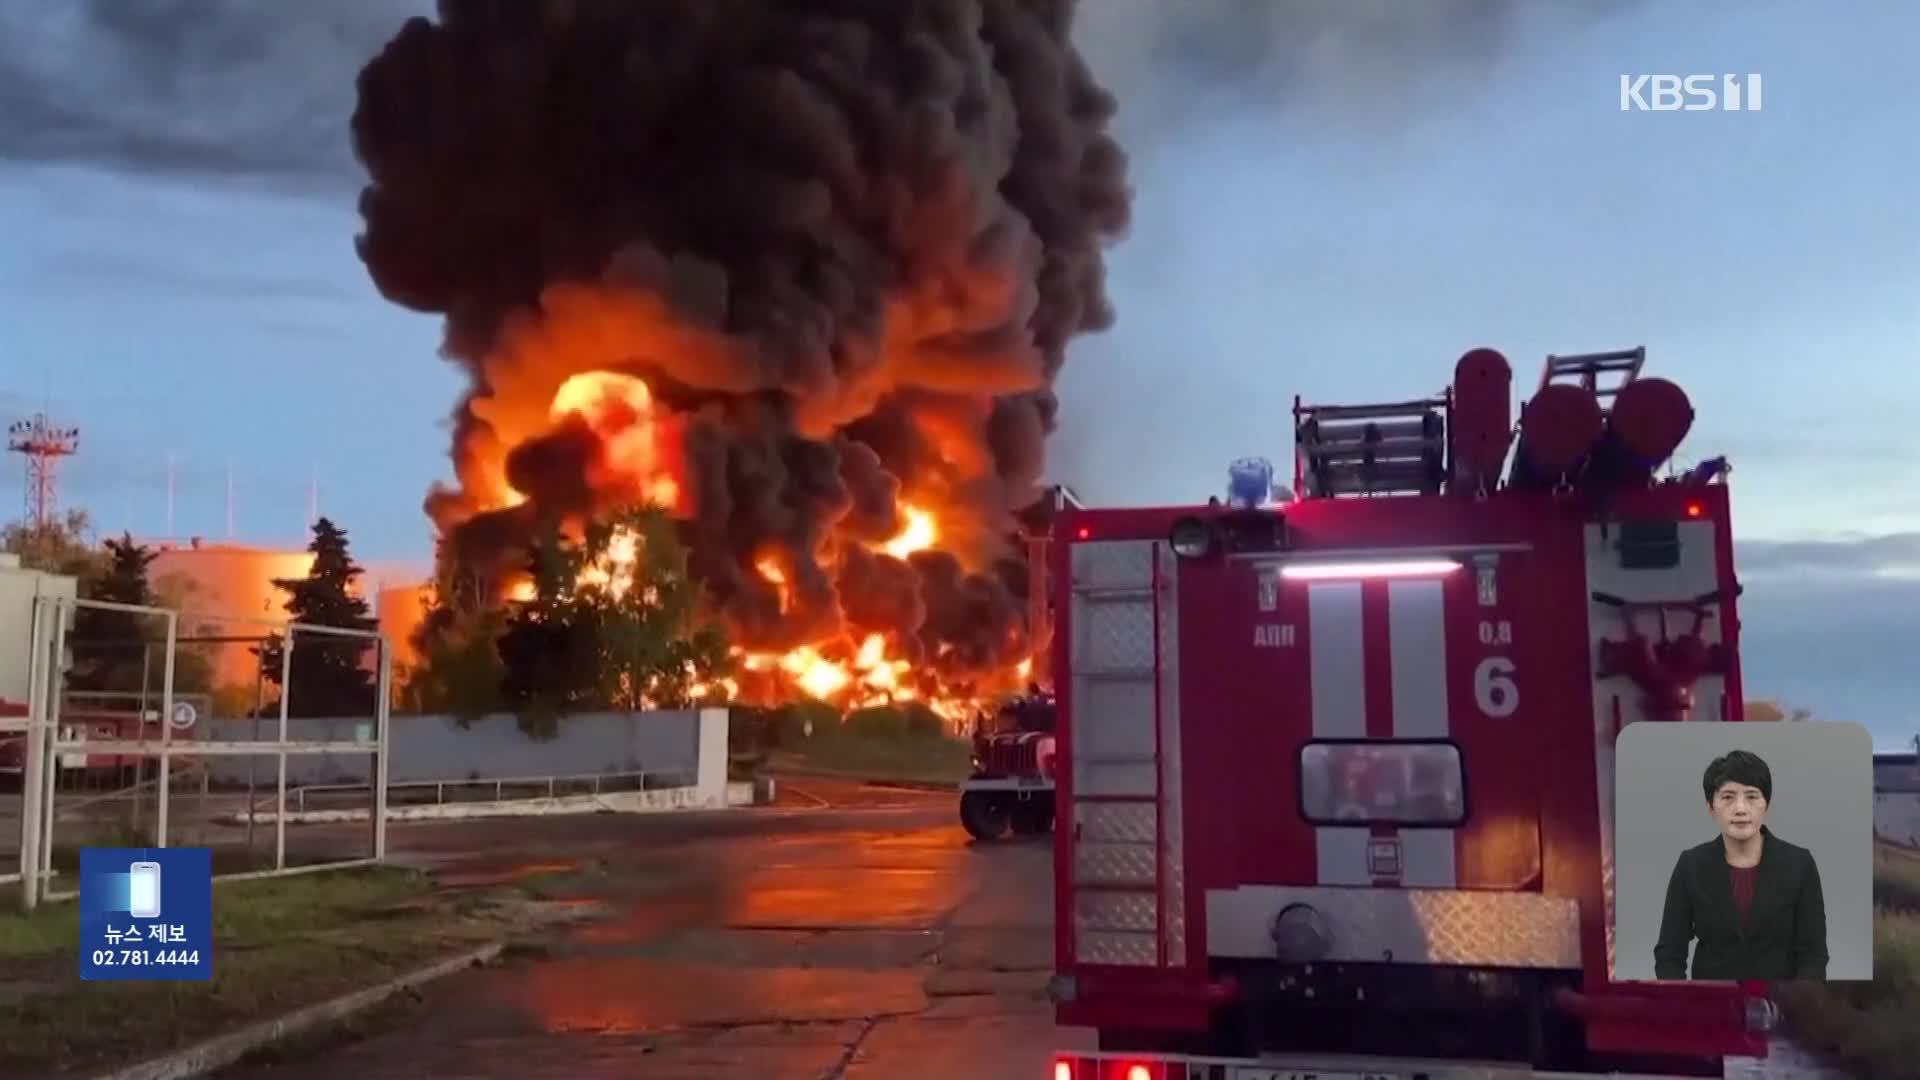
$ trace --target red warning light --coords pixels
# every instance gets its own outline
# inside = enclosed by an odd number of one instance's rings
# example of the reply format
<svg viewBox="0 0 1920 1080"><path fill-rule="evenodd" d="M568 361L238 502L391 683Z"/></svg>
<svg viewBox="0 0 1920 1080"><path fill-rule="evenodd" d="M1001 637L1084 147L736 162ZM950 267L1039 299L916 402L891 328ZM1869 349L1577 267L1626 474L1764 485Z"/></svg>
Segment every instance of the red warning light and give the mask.
<svg viewBox="0 0 1920 1080"><path fill-rule="evenodd" d="M1701 503L1693 502L1688 502L1685 507L1685 513L1688 518L1700 518L1704 513L1704 508Z"/></svg>
<svg viewBox="0 0 1920 1080"><path fill-rule="evenodd" d="M1088 539L1091 534L1090 527L1082 526L1077 529L1076 535L1077 539L1084 540Z"/></svg>
<svg viewBox="0 0 1920 1080"><path fill-rule="evenodd" d="M1054 1062L1053 1075L1053 1080L1074 1080L1072 1063L1064 1060Z"/></svg>
<svg viewBox="0 0 1920 1080"><path fill-rule="evenodd" d="M1144 1065L1134 1064L1125 1073L1126 1080L1152 1080L1150 1070Z"/></svg>

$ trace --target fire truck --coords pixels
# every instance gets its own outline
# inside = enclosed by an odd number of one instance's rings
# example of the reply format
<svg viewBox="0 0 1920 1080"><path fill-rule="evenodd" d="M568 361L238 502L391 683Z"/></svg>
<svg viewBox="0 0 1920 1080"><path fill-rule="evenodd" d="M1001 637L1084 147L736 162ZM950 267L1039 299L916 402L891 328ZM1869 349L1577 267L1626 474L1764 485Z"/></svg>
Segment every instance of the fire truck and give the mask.
<svg viewBox="0 0 1920 1080"><path fill-rule="evenodd" d="M1613 976L1613 742L1626 723L1741 720L1738 619L1724 458L1679 473L1668 463L1694 421L1688 395L1671 380L1642 376L1645 348L1551 358L1513 424L1513 369L1497 350L1476 349L1459 358L1451 385L1434 398L1372 405L1310 406L1294 400L1294 484L1263 497L1236 466L1231 497L1185 507L1069 509L1057 522L1054 558L1056 1021L1097 1032L1099 1051L1060 1053L1053 1067L1058 1080L1318 1080L1612 1071L1720 1076L1726 1057L1763 1056L1778 1015L1763 984L1622 981Z"/></svg>
<svg viewBox="0 0 1920 1080"><path fill-rule="evenodd" d="M1001 703L991 717L977 717L972 737L972 774L961 786L960 815L962 825L977 841L997 841L1009 834L1031 835L1044 833L1053 828L1056 701L1034 685L1027 694Z"/></svg>

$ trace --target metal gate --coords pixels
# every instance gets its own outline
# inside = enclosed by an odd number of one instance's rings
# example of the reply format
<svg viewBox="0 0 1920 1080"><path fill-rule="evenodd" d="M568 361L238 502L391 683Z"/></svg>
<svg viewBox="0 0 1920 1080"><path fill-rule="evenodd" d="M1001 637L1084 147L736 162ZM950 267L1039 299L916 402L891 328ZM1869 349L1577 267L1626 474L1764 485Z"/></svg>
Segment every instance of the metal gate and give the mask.
<svg viewBox="0 0 1920 1080"><path fill-rule="evenodd" d="M19 864L17 872L0 873L0 884L19 881L22 906L30 910L42 901L75 898L78 889L55 890L54 856L58 779L61 761L107 755L154 761L157 803L151 846L168 847L173 765L181 757L270 756L277 760L277 791L274 811L275 853L273 869L215 875L229 880L373 864L385 858L391 663L391 649L381 633L266 619L215 618L259 625L280 642L279 711L277 730L267 739L175 738L175 705L187 695L176 695L174 682L181 613L169 609L42 595L35 598L28 640L29 699L25 719L0 718L0 734L15 730L23 739ZM89 609L149 617L165 625L158 709L159 739L104 737L84 724L62 726L62 715L70 696L66 678L73 663L71 637L76 612ZM288 867L286 855L287 759L296 754L373 754L371 856ZM359 640L374 650L374 691L372 720L353 740L289 738L291 663L301 634ZM138 723L148 720L143 709Z"/></svg>

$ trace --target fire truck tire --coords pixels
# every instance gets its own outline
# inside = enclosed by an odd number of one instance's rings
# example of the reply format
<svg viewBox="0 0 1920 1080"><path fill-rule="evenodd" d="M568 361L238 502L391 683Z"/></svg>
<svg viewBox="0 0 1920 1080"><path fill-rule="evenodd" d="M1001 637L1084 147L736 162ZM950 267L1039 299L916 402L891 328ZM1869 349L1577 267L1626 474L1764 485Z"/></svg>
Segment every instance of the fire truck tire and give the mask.
<svg viewBox="0 0 1920 1080"><path fill-rule="evenodd" d="M984 842L997 841L1006 836L1012 823L1012 809L1009 799L997 792L968 791L961 794L960 815L963 826L974 839Z"/></svg>

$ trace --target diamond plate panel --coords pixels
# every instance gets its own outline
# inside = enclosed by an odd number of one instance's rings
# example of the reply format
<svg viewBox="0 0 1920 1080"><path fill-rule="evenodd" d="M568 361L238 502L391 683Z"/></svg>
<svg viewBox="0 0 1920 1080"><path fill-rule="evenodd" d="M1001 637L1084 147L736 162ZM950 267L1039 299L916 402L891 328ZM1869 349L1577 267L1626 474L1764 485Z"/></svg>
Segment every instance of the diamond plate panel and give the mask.
<svg viewBox="0 0 1920 1080"><path fill-rule="evenodd" d="M1155 752L1153 682L1147 678L1137 680L1075 679L1074 716L1083 721L1074 727L1074 751L1077 758L1090 759L1118 756L1137 756L1150 759Z"/></svg>
<svg viewBox="0 0 1920 1080"><path fill-rule="evenodd" d="M1153 804L1145 802L1112 803L1106 802L1077 802L1076 807L1076 822L1080 828L1078 836L1083 842L1149 844L1154 842L1155 816Z"/></svg>
<svg viewBox="0 0 1920 1080"><path fill-rule="evenodd" d="M1076 929L1083 934L1090 932L1115 932L1154 933L1157 928L1158 911L1155 897L1151 892L1084 891L1077 894L1075 900Z"/></svg>
<svg viewBox="0 0 1920 1080"><path fill-rule="evenodd" d="M1121 672L1151 674L1154 665L1153 609L1150 599L1102 599L1074 596L1072 635L1074 643L1073 661L1076 672Z"/></svg>
<svg viewBox="0 0 1920 1080"><path fill-rule="evenodd" d="M1155 541L1117 541L1076 543L1072 545L1072 584L1076 587L1107 589L1114 588L1145 587L1151 583L1151 554Z"/></svg>
<svg viewBox="0 0 1920 1080"><path fill-rule="evenodd" d="M1151 756L1137 763L1091 763L1076 755L1074 770L1076 794L1091 796L1127 796L1152 798L1155 793L1155 766Z"/></svg>
<svg viewBox="0 0 1920 1080"><path fill-rule="evenodd" d="M1279 912L1294 902L1312 905L1326 921L1333 941L1328 960L1342 961L1503 966L1525 968L1578 969L1581 965L1579 905L1576 900L1531 894L1482 891L1304 887L1244 887L1208 892L1209 953L1225 956L1273 956L1271 926Z"/></svg>
<svg viewBox="0 0 1920 1080"><path fill-rule="evenodd" d="M1157 645L1160 667L1160 779L1163 906L1165 911L1166 964L1183 967L1186 960L1182 776L1181 765L1180 653L1177 616L1179 565L1170 548L1157 546L1158 573L1162 588L1155 601L1161 606Z"/></svg>
<svg viewBox="0 0 1920 1080"><path fill-rule="evenodd" d="M1076 884L1131 885L1152 886L1155 882L1155 849L1150 845L1099 843L1076 843L1074 875Z"/></svg>
<svg viewBox="0 0 1920 1080"><path fill-rule="evenodd" d="M1151 933L1139 934L1091 931L1076 934L1076 958L1081 964L1099 965L1154 966L1157 962L1157 938Z"/></svg>

